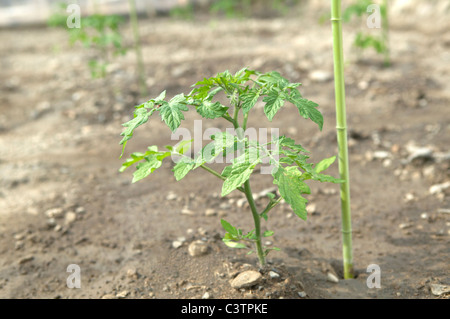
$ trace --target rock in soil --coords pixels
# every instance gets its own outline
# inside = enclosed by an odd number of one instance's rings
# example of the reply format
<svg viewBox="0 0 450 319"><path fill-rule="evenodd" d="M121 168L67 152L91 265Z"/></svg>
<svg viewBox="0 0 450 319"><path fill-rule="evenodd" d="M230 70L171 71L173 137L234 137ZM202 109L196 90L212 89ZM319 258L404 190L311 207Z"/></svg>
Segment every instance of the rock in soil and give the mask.
<svg viewBox="0 0 450 319"><path fill-rule="evenodd" d="M235 278L231 281L231 286L236 289L249 288L256 285L261 282L262 278L262 274L257 271L252 270L248 270L241 273Z"/></svg>
<svg viewBox="0 0 450 319"><path fill-rule="evenodd" d="M330 272L328 272L327 275L327 280L334 283L338 283L339 281L338 277Z"/></svg>
<svg viewBox="0 0 450 319"><path fill-rule="evenodd" d="M116 297L119 298L126 298L129 294L129 292L125 290L126 291L123 291L117 294Z"/></svg>
<svg viewBox="0 0 450 319"><path fill-rule="evenodd" d="M190 244L188 248L189 254L193 257L195 257L207 254L209 249L209 247L204 241L200 240L196 240Z"/></svg>
<svg viewBox="0 0 450 319"><path fill-rule="evenodd" d="M450 293L450 286L446 285L436 284L431 284L430 286L432 294L436 296L442 296L442 295Z"/></svg>
<svg viewBox="0 0 450 319"><path fill-rule="evenodd" d="M56 208L50 209L45 212L45 215L50 218L62 218L64 214L64 210L61 208L60 207Z"/></svg>

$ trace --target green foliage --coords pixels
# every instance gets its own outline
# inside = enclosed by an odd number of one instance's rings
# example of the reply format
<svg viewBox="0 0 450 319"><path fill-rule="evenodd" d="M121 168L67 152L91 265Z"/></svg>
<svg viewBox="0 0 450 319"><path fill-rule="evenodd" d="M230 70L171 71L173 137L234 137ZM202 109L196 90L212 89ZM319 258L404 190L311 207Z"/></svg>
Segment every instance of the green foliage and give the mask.
<svg viewBox="0 0 450 319"><path fill-rule="evenodd" d="M216 15L220 14L224 15L228 18L241 18L248 17L252 16L255 7L261 7L266 13L269 9L276 13L283 15L287 14L293 6L297 5L301 1L297 0L214 0L210 8L210 12Z"/></svg>
<svg viewBox="0 0 450 319"><path fill-rule="evenodd" d="M124 19L116 15L106 15L96 14L80 18L80 28L67 28L67 20L68 16L65 10L67 4L60 3L56 12L51 15L47 23L50 27L60 27L66 29L69 35L69 42L72 46L79 41L84 47L93 49L93 50L99 58L91 59L87 62L93 78L106 77L106 68L110 61L109 52L114 56L126 54L126 48L124 48L122 36L120 32L120 25L124 23Z"/></svg>
<svg viewBox="0 0 450 319"><path fill-rule="evenodd" d="M176 19L189 20L193 20L194 18L194 7L192 3L188 3L188 4L181 6L177 6L171 9L169 13L172 18Z"/></svg>
<svg viewBox="0 0 450 319"><path fill-rule="evenodd" d="M388 37L388 25L387 0L380 4L380 15L383 22L382 25L382 31L381 35L376 35L366 34L362 32L358 32L356 35L353 43L355 47L364 50L371 48L376 52L384 56L385 60L385 66L390 64ZM350 22L354 16L361 19L361 17L368 16L367 9L371 4L375 4L370 0L357 0L356 2L350 5L343 11L342 18L346 22Z"/></svg>
<svg viewBox="0 0 450 319"><path fill-rule="evenodd" d="M356 2L348 6L344 11L342 15L342 18L344 22L350 22L353 16L361 17L367 14L367 7L372 4L373 4L373 0L357 0Z"/></svg>
<svg viewBox="0 0 450 319"><path fill-rule="evenodd" d="M292 83L275 71L263 73L245 68L233 74L228 71L219 73L215 76L204 79L194 84L189 95L179 94L167 101L165 91L155 98L135 107L133 119L123 124L124 128L121 134L122 156L126 144L133 136L135 129L146 123L155 112L159 112L161 119L173 133L184 119L184 112L194 108L201 117L208 119L221 118L233 124L236 135L226 132L217 133L211 136L212 140L192 157L186 153L193 141L184 141L175 146L166 146L167 151L158 151L157 146L152 146L144 153L134 153L122 165L120 172L136 164L133 182L143 179L160 167L163 160L171 155L179 158L173 169L175 180L180 181L191 171L201 167L223 180L221 195L225 196L236 190L243 192L249 201L255 221L255 230L244 235L241 230L222 220L222 226L227 232L223 240L227 246L234 248L248 248L247 243L255 243L261 263L269 251L277 248L261 248L259 218L268 219L268 212L283 199L290 205L296 215L305 220L307 216L305 194L310 194L310 188L305 182L309 180L337 183L342 181L329 175L322 174L335 160L334 156L323 160L315 165L308 162L309 152L291 138L284 136L277 137L266 143L248 139L243 132L246 128L246 119L260 100L264 105L263 111L269 122L275 117L279 110L289 104L297 108L299 115L316 123L321 131L323 124L323 118L315 103L304 98L298 90L300 83ZM267 195L269 202L264 210L258 212L254 204L249 181L257 166L267 162L271 164L273 183L278 186L279 197L272 193ZM220 174L206 165L212 163L218 157L228 158L229 154L234 156L231 162L226 165ZM230 103L229 107L223 105L216 99L220 95L225 95ZM262 236L273 236L273 231L265 231ZM243 125L238 121L241 111L244 117Z"/></svg>

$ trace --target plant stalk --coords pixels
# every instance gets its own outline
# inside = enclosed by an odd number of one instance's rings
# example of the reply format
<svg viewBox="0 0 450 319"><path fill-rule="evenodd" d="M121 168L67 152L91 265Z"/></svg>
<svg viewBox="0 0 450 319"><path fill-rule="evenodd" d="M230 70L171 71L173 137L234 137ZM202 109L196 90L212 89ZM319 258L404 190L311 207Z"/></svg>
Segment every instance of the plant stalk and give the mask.
<svg viewBox="0 0 450 319"><path fill-rule="evenodd" d="M148 91L146 86L145 73L145 68L142 55L141 45L139 32L137 12L136 9L135 0L129 0L130 15L130 19L132 26L135 46L135 50L137 61L137 65L138 69L137 71L139 79L139 84L141 97L144 97L148 95Z"/></svg>
<svg viewBox="0 0 450 319"><path fill-rule="evenodd" d="M255 228L255 244L259 262L262 269L266 265L265 256L261 243L261 231L260 220L261 218L256 206L251 189L249 179L244 184L244 192L250 207L252 214L254 222ZM244 138L244 134L243 129L239 125L238 120L239 110L240 108L238 104L235 108L233 116L234 121L234 125L238 138L242 140ZM247 119L245 118L245 124Z"/></svg>
<svg viewBox="0 0 450 319"><path fill-rule="evenodd" d="M255 229L255 238L256 236L255 242L258 258L261 267L262 269L265 265L265 255L262 248L261 241L261 233L260 220L260 216L257 210L256 206L252 193L249 180L247 180L244 184L244 191L251 210L254 221Z"/></svg>
<svg viewBox="0 0 450 319"><path fill-rule="evenodd" d="M339 152L339 168L340 178L344 180L340 187L341 203L342 238L343 246L343 256L344 278L347 279L354 277L353 261L352 240L351 214L350 203L349 165L348 160L347 131L345 96L345 91L343 53L342 28L341 7L341 0L331 0L331 19L333 38L333 49L334 65L335 87L336 111L336 121L337 137Z"/></svg>

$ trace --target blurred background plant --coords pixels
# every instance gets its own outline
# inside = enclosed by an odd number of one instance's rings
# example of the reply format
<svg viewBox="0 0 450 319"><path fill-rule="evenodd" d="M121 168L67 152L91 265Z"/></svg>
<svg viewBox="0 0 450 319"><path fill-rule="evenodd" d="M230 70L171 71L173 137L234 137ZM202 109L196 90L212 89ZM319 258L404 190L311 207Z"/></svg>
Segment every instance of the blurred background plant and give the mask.
<svg viewBox="0 0 450 319"><path fill-rule="evenodd" d="M77 42L81 42L84 47L93 49L94 53L94 57L89 60L88 63L92 78L102 78L106 76L106 68L115 56L125 54L127 50L123 45L123 38L120 32L120 26L124 23L124 19L120 16L116 15L109 15L95 14L84 17L80 17L80 28L68 28L67 23L68 15L66 11L67 3L58 3L53 14L49 18L47 22L49 26L64 28L69 34L69 41L72 46Z"/></svg>
<svg viewBox="0 0 450 319"><path fill-rule="evenodd" d="M384 57L384 65L388 67L391 63L390 59L389 40L389 31L388 8L388 0L383 0L379 5L381 21L381 34L377 35L361 31L357 32L353 43L356 48L360 50L360 54L365 50L371 48ZM347 7L343 12L342 18L344 22L348 23L356 18L366 22L367 18L371 13L371 11L367 9L372 5L377 3L371 0L358 0Z"/></svg>

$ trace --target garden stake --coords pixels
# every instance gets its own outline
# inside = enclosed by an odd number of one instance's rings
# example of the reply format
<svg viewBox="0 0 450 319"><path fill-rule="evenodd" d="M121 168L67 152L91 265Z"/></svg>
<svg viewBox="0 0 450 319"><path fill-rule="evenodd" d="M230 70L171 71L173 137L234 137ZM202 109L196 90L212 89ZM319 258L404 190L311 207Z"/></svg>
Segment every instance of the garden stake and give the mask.
<svg viewBox="0 0 450 319"><path fill-rule="evenodd" d="M333 49L334 65L335 87L337 138L339 150L339 168L340 178L345 181L340 185L342 230L344 279L354 278L353 261L350 200L349 174L347 137L346 115L345 102L345 87L343 69L342 25L341 14L341 0L331 0L331 20L333 36Z"/></svg>

